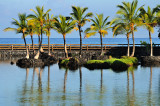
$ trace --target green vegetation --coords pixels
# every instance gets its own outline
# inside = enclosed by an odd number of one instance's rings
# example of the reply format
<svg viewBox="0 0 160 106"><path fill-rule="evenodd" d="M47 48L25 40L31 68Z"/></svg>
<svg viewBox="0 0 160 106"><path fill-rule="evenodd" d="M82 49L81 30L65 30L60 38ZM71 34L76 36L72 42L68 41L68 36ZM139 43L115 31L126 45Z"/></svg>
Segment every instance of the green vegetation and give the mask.
<svg viewBox="0 0 160 106"><path fill-rule="evenodd" d="M91 20L93 23L89 29L88 27L85 31L86 35L85 37L87 37L87 38L91 36L97 34L95 33L99 33L100 37L101 45L101 55L103 55L103 48L102 35L103 37L107 34L108 34L107 30L112 27L109 26L110 22L107 21L109 17L109 16L104 19L103 14L99 14L99 16L97 13L97 17L95 17L94 21L92 18Z"/></svg>
<svg viewBox="0 0 160 106"><path fill-rule="evenodd" d="M131 57L123 56L123 57L119 59L115 58L113 58L105 60L90 60L86 63L88 64L92 64L96 63L97 64L101 64L106 62L107 63L111 66L114 64L117 65L118 64L122 64L122 63L126 65L131 66L138 64L138 59L135 57Z"/></svg>
<svg viewBox="0 0 160 106"><path fill-rule="evenodd" d="M150 56L153 56L153 51L152 42L151 33L154 33L154 28L158 22L158 17L155 15L157 15L157 11L160 9L158 7L151 9L148 5L148 10L147 11L143 8L142 7L140 16L144 23L143 22L144 27L148 30L149 34L150 44L151 49L149 50L151 51Z"/></svg>
<svg viewBox="0 0 160 106"><path fill-rule="evenodd" d="M82 51L82 37L81 32L83 32L82 28L86 23L86 22L91 20L87 18L90 18L93 14L90 12L85 14L85 13L88 9L86 6L85 8L73 6L72 7L73 14L72 12L71 15L75 21L76 21L77 25L78 28L77 27L76 30L78 29L79 31L80 41L80 51L79 56L81 59Z"/></svg>
<svg viewBox="0 0 160 106"><path fill-rule="evenodd" d="M66 41L65 37L66 39L66 34L71 33L73 29L75 26L76 21L75 20L71 20L71 17L65 17L60 15L59 17L59 21L58 18L54 18L54 22L55 20L54 25L54 29L59 33L63 35L64 45L64 47L65 57L68 58L68 54L66 46Z"/></svg>
<svg viewBox="0 0 160 106"><path fill-rule="evenodd" d="M60 65L65 65L65 66L69 63L69 59L63 59L60 63Z"/></svg>
<svg viewBox="0 0 160 106"><path fill-rule="evenodd" d="M29 35L31 36L32 44L33 46L33 39L34 35L38 35L39 43L39 49L37 53L34 57L34 59L38 59L39 57L40 52L43 52L42 46L43 34L47 35L48 37L48 48L50 48L50 37L51 33L50 30L56 30L57 32L62 34L64 39L64 47L65 57L68 57L65 41L66 34L71 33L73 29L79 30L80 42L80 50L79 57L81 57L82 53L82 37L81 33L83 32L82 27L88 22L92 21L93 24L87 28L85 32L86 36L87 37L88 37L97 33L101 34L100 35L101 43L101 52L103 52L102 36L109 33L107 31L111 26L113 31L113 35L125 34L127 37L128 43L128 47L127 56L129 56L133 57L135 52L134 33L139 26L144 26L149 32L149 36L151 47L151 51L150 55L152 56L153 55L151 33L153 33L154 29L154 27L160 25L160 5L152 9L149 6L147 11L142 7L144 6L138 7L138 0L134 0L131 2L122 2L122 4L121 5L117 5L118 8L117 15L111 22L108 21L108 17L104 18L103 19L103 14L100 14L96 16L94 16L94 19L90 19L93 15L92 11L87 13L85 12L89 9L86 7L80 7L72 6L72 12L69 17L64 16L54 17L53 16L49 17L49 13L51 9L44 11L44 7L36 6L35 10L31 9L31 11L35 14L26 15L25 13L23 14L19 14L19 20L13 19L14 21L11 23L16 26L16 28L12 28L8 27L9 28L4 29L4 31L16 31L16 33L22 33L23 35L24 42L26 47L27 57L26 55L27 60L29 58L29 54L27 46L27 43L25 39L26 36ZM132 34L133 44L133 48L132 53L130 56L129 49L129 35ZM131 63L126 60L121 59L119 60L115 60L116 62L119 61L123 63ZM48 49L48 53L50 56L50 49ZM35 52L34 49L34 45L33 48L33 52ZM112 62L112 58L109 63ZM110 26L108 26L109 24L110 22Z"/></svg>

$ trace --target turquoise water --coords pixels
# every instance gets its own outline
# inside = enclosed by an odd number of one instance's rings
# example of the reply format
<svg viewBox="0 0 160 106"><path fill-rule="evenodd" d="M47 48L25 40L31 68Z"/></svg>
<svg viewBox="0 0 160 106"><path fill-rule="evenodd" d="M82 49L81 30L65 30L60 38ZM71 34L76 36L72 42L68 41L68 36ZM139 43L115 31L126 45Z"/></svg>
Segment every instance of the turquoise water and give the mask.
<svg viewBox="0 0 160 106"><path fill-rule="evenodd" d="M103 44L127 44L127 39L125 38L103 38ZM0 38L0 44L24 44L24 40L19 38ZM84 44L100 44L100 39L98 38L92 38L84 39L83 37L82 42ZM79 44L79 38L66 38L66 44ZM51 38L50 41L51 44L63 44L63 38ZM136 44L140 44L140 41L147 41L145 42L149 43L149 38L135 38L135 42ZM152 39L154 44L158 44L160 43L160 39L158 38L154 38ZM46 38L43 39L43 44L48 44L48 39ZM27 43L27 44L31 44L31 42L30 38L28 38L26 39ZM37 44L38 44L38 39L36 38L34 38L34 43ZM132 44L132 39L130 39L130 44Z"/></svg>
<svg viewBox="0 0 160 106"><path fill-rule="evenodd" d="M96 70L91 71L83 67L82 67L77 70L73 71L66 69L59 69L58 64L56 64L42 68L30 68L24 69L20 68L15 65L10 65L9 62L11 61L1 61L0 64L0 106L10 106L23 105L27 106L34 105L39 105L43 106L49 105L53 106L58 105L70 106L71 105L76 106L80 105L89 106L87 105L96 106L130 106L128 105L135 106L160 106L160 67L141 67L140 65L136 68L131 68L127 71L117 73L110 69Z"/></svg>

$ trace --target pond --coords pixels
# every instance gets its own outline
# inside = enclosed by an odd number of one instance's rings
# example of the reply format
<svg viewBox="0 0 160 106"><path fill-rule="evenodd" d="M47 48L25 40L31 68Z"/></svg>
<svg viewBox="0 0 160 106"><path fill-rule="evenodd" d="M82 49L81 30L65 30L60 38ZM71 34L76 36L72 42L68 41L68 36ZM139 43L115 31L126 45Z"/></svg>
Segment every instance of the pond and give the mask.
<svg viewBox="0 0 160 106"><path fill-rule="evenodd" d="M20 68L15 65L10 65L9 61L1 61L0 64L0 106L21 105L53 105L84 105L89 106L87 105L95 106L99 105L110 106L119 106L136 105L140 106L153 105L160 105L160 67L144 67L138 66L119 73L115 72L110 69L93 70L89 70L86 68L82 67L77 70L73 71L68 69L59 69L58 63L56 64L42 68L28 68L26 69Z"/></svg>

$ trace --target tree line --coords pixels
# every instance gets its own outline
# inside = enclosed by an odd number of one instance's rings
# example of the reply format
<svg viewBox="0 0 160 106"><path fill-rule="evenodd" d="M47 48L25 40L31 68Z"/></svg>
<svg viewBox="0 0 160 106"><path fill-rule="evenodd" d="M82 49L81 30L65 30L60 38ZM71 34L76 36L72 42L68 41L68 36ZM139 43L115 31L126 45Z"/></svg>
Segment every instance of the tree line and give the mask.
<svg viewBox="0 0 160 106"><path fill-rule="evenodd" d="M113 34L113 36L122 34L126 35L127 41L128 41L128 45L127 56L129 56L133 57L135 52L134 32L137 31L138 27L143 27L148 30L151 48L151 51L150 56L153 56L153 51L151 33L154 33L154 27L160 25L160 5L157 5L155 8L151 9L148 5L148 10L144 9L144 5L138 7L138 0L134 0L131 2L122 2L122 4L116 7L120 9L116 12L117 16L115 18L110 21L108 21L109 16L105 17L101 14L97 14L95 15L94 16L92 12L85 12L89 9L86 7L72 6L72 12L69 17L64 16L60 15L56 17L52 15L50 17L49 11L50 13L51 9L44 11L44 7L36 6L36 10L31 9L32 12L33 10L33 14L26 15L25 13L21 14L18 14L18 20L17 20L13 18L13 20L12 24L16 26L16 28L12 28L8 27L9 28L4 29L4 31L16 31L16 33L22 33L22 37L23 37L26 49L27 56L26 57L28 60L29 56L29 50L28 50L26 41L25 36L30 35L32 42L33 52L35 56L34 59L38 59L41 52L43 52L42 45L43 35L45 34L48 38L48 55L50 55L50 38L51 32L50 32L52 29L56 31L61 34L62 34L64 42L64 49L65 57L68 58L68 55L66 45L66 35L70 33L74 30L78 31L79 32L80 42L80 47L79 56L81 59L82 53L82 37L81 33L83 32L82 28L86 23L91 21L92 23L89 27L85 29L85 37L87 38L96 34L97 33L99 34L101 43L101 55L103 55L103 43L102 38L106 35L108 34L108 30L112 28ZM36 51L34 50L34 46L33 35L38 35L39 47L39 49L35 55ZM130 35L132 35L133 43L133 48L131 56L130 54L129 39Z"/></svg>

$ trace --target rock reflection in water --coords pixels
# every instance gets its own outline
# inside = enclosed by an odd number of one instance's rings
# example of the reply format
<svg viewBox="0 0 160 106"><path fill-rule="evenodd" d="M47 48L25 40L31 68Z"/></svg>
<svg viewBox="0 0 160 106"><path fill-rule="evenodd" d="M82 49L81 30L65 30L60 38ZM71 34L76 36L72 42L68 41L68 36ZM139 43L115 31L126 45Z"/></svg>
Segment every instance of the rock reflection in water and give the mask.
<svg viewBox="0 0 160 106"><path fill-rule="evenodd" d="M4 106L10 103L14 105L73 105L106 105L104 106L119 105L133 106L140 105L138 106L151 105L156 106L160 105L160 95L159 97L160 91L160 67L140 67L142 66L135 67L131 67L126 71L121 72L117 73L110 69L98 69L93 71L89 71L89 70L83 67L79 67L79 69L72 71L68 69L59 69L58 65L47 66L43 68L38 67L32 68L21 69L15 65L11 65L3 61L0 65L1 68L0 73L0 82L5 81L5 84L2 86L0 86L0 104ZM9 98L12 97L13 99Z"/></svg>

